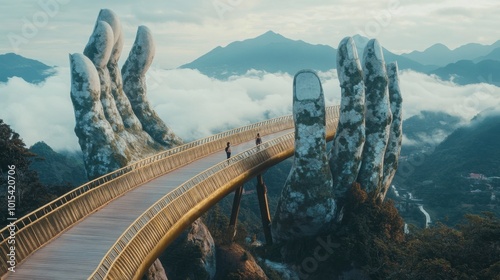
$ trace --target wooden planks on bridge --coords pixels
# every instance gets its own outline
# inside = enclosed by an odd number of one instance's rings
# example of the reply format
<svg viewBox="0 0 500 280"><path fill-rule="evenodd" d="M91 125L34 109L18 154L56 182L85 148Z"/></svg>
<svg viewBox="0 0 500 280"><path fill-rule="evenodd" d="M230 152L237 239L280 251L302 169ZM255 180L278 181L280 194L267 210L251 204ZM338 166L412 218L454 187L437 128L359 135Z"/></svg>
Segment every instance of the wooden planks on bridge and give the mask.
<svg viewBox="0 0 500 280"><path fill-rule="evenodd" d="M137 188L114 200L89 216L60 235L51 242L37 251L16 267L16 272L7 274L5 279L25 279L29 280L36 279L86 279L92 273L108 250L131 223L160 198L197 174L226 159L225 151L210 155L149 182ZM235 154L255 146L254 140L232 147L232 153ZM293 130L289 130L262 137L266 141L281 136Z"/></svg>

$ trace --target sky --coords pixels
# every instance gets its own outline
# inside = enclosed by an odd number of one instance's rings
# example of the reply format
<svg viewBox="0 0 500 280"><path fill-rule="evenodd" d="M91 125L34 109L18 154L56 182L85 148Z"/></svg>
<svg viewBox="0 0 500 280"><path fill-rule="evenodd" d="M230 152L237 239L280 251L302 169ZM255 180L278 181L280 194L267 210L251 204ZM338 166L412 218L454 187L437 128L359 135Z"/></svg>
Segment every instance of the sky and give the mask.
<svg viewBox="0 0 500 280"><path fill-rule="evenodd" d="M92 30L100 8L109 8L119 16L124 27L125 39L124 54L128 53L139 25L145 25L150 28L156 41L157 49L155 65L161 68L175 68L191 61L218 46L225 46L231 42L256 37L270 30L292 39L305 41L314 44L324 44L336 47L343 37L359 34L378 39L385 48L397 53L422 50L436 43L442 43L453 49L461 45L472 42L490 44L498 40L498 16L500 12L500 2L493 0L443 0L439 1L421 0L384 0L380 1L360 0L275 0L271 1L257 0L115 0L104 1L91 0L1 0L0 21L0 53L15 52L21 55L37 59L49 65L68 66L67 53L82 52Z"/></svg>
<svg viewBox="0 0 500 280"><path fill-rule="evenodd" d="M438 42L453 48L472 42L490 44L500 39L497 30L500 5L488 0L474 1L395 1L321 1L317 0L301 1L218 0L170 1L161 0L133 1L128 0L96 1L59 0L11 1L2 0L0 15L0 53L14 52L56 66L58 73L41 85L32 85L18 78L11 78L7 84L0 84L0 118L21 134L28 147L38 141L44 141L56 150L79 150L78 140L73 130L75 125L73 108L70 98L70 80L68 53L82 52L92 31L97 14L101 8L111 8L120 18L124 29L125 43L122 59L126 58L134 39L137 27L142 24L149 26L156 41L156 53L153 65L147 75L149 101L160 116L177 135L188 141L210 135L216 132L291 113L293 77L286 74L272 74L255 71L224 81L211 79L194 70L176 68L195 59L218 46L225 46L231 42L255 37L271 30L293 39L336 47L343 37L358 34L377 38L383 46L394 52L422 50ZM500 107L500 88L486 84L461 86L413 71L402 71L400 75L403 98L404 119L417 114L423 110L438 110L462 117L465 121L489 107ZM340 92L335 70L318 74L321 78L327 105L339 104Z"/></svg>

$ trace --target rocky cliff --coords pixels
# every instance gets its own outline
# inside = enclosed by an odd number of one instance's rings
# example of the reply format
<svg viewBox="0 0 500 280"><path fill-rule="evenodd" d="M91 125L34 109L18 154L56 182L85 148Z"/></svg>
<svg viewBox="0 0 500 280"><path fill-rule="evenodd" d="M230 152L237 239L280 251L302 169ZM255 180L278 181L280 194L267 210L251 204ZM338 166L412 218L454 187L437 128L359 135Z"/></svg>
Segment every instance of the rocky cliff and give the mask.
<svg viewBox="0 0 500 280"><path fill-rule="evenodd" d="M167 275L172 279L198 279L203 280L214 279L216 272L216 252L215 243L208 229L199 218L194 223L179 236L163 253L160 259L164 265Z"/></svg>

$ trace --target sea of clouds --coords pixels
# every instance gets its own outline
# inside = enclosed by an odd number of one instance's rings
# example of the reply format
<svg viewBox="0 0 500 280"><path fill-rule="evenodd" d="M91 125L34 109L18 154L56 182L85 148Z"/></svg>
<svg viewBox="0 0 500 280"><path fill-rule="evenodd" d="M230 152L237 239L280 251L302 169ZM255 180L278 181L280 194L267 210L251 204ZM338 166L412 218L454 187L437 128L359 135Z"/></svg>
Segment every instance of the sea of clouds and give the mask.
<svg viewBox="0 0 500 280"><path fill-rule="evenodd" d="M271 74L258 71L249 71L246 75L233 77L226 81L212 79L195 70L185 69L162 70L153 68L148 73L148 99L158 114L177 135L187 141L207 136L224 130L291 113L292 103L293 77L287 74ZM20 134L26 144L30 146L39 141L44 141L56 150L79 150L78 140L74 132L75 118L70 96L70 77L69 68L60 68L57 74L39 85L30 84L19 78L14 77L4 84L0 84L0 118ZM461 117L466 122L480 112L488 108L500 108L500 88L487 84L479 84L460 86L448 81L442 81L435 77L411 71L401 71L400 82L404 101L404 119L419 114L421 110L441 111ZM327 105L339 104L340 90L335 70L318 73L321 78Z"/></svg>

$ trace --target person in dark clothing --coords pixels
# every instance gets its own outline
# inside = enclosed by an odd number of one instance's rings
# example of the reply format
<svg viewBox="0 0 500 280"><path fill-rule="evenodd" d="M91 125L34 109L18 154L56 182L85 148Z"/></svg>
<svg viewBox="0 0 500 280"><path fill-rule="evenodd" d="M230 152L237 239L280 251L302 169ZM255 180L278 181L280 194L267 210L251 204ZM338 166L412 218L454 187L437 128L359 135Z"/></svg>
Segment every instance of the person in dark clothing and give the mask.
<svg viewBox="0 0 500 280"><path fill-rule="evenodd" d="M261 138L260 133L257 133L256 139L255 142L257 146L261 144L262 143L262 139Z"/></svg>
<svg viewBox="0 0 500 280"><path fill-rule="evenodd" d="M230 142L227 142L227 146L226 146L225 150L227 157L228 160L231 156L231 151Z"/></svg>

